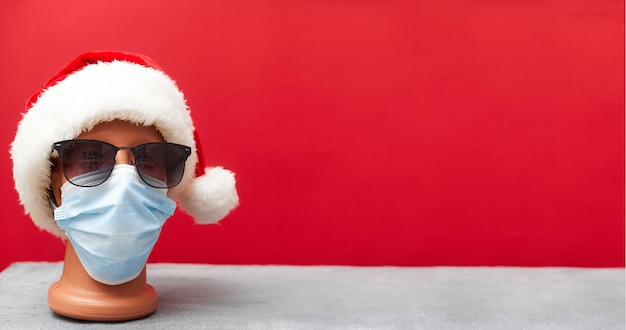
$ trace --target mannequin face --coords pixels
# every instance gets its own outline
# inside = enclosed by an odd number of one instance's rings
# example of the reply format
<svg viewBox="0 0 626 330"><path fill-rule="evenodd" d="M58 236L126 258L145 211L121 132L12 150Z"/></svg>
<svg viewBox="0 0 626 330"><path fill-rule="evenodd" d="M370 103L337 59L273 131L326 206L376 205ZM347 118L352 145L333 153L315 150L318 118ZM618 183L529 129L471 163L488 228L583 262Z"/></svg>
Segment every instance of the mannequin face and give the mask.
<svg viewBox="0 0 626 330"><path fill-rule="evenodd" d="M88 139L97 140L109 143L119 147L130 147L145 143L154 142L164 142L164 139L154 126L139 126L126 121L119 120L115 120L110 122L106 122L96 125L92 130L82 133L75 138L78 139ZM67 181L64 175L58 158L52 160L55 165L51 175L51 186L58 206L62 204L61 187ZM116 155L116 164L130 164L132 155L130 151L126 150L119 150Z"/></svg>

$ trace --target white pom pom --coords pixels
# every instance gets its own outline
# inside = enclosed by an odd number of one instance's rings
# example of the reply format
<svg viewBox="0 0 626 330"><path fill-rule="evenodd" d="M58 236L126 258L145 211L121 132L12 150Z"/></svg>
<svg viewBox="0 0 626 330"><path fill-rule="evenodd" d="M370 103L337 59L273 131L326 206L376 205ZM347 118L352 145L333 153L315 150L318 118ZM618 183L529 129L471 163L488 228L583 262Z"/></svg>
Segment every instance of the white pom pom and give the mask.
<svg viewBox="0 0 626 330"><path fill-rule="evenodd" d="M214 223L225 217L228 213L238 205L239 199L236 190L234 173L221 167L211 167L205 169L205 174L194 179L190 186L186 188L179 200L180 206L196 220L196 222L203 224Z"/></svg>

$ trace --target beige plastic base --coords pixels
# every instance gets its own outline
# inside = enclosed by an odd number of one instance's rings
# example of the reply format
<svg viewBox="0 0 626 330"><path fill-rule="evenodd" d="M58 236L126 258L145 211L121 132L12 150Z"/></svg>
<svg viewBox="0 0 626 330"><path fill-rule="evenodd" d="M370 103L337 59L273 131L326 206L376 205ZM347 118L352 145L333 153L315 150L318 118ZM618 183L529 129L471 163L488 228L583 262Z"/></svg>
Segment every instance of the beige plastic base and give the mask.
<svg viewBox="0 0 626 330"><path fill-rule="evenodd" d="M89 276L80 262L70 242L66 242L66 250L62 275L60 280L50 286L48 293L48 303L50 308L58 314L75 319L95 321L121 321L135 319L147 316L155 311L157 304L157 295L153 287L147 284L145 267L137 278L129 282L118 285L107 285L96 281Z"/></svg>

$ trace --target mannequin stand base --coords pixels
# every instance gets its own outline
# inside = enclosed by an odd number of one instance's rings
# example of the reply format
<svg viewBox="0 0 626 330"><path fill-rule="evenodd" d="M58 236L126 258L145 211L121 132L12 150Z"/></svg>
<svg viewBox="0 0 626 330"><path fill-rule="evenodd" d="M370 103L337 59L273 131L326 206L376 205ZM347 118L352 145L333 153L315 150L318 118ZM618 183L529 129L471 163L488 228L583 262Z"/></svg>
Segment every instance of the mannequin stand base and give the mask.
<svg viewBox="0 0 626 330"><path fill-rule="evenodd" d="M152 314L156 309L157 304L156 293L152 286L147 285L146 290L142 293L129 296L106 296L106 298L89 293L64 290L60 282L56 282L49 288L48 299L49 307L56 313L63 316L76 319L92 321L123 321L141 318Z"/></svg>
<svg viewBox="0 0 626 330"><path fill-rule="evenodd" d="M92 321L122 321L140 318L150 315L155 311L157 304L157 297L155 289L146 283L146 271L145 267L137 278L119 285L109 285L98 282L89 277L79 260L70 242L66 242L66 251L63 272L60 280L49 287L48 294L48 304L52 311L60 315L76 319Z"/></svg>

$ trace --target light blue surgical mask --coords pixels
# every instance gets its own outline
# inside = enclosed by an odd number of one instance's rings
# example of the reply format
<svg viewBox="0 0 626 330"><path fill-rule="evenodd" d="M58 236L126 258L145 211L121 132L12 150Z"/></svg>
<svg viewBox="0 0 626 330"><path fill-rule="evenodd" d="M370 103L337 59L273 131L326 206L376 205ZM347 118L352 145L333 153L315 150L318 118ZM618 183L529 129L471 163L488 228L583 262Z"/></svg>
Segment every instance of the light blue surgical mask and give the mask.
<svg viewBox="0 0 626 330"><path fill-rule="evenodd" d="M125 283L137 277L143 269L165 222L174 212L177 203L167 197L167 189L159 189L148 186L141 180L133 166L121 164L115 166L109 179L100 185L93 187L78 187L68 182L61 186L62 205L55 209L54 216L57 223L66 233L67 238L73 246L79 259L89 275L97 281L105 284L114 285ZM73 178L73 182L80 182L81 178Z"/></svg>

